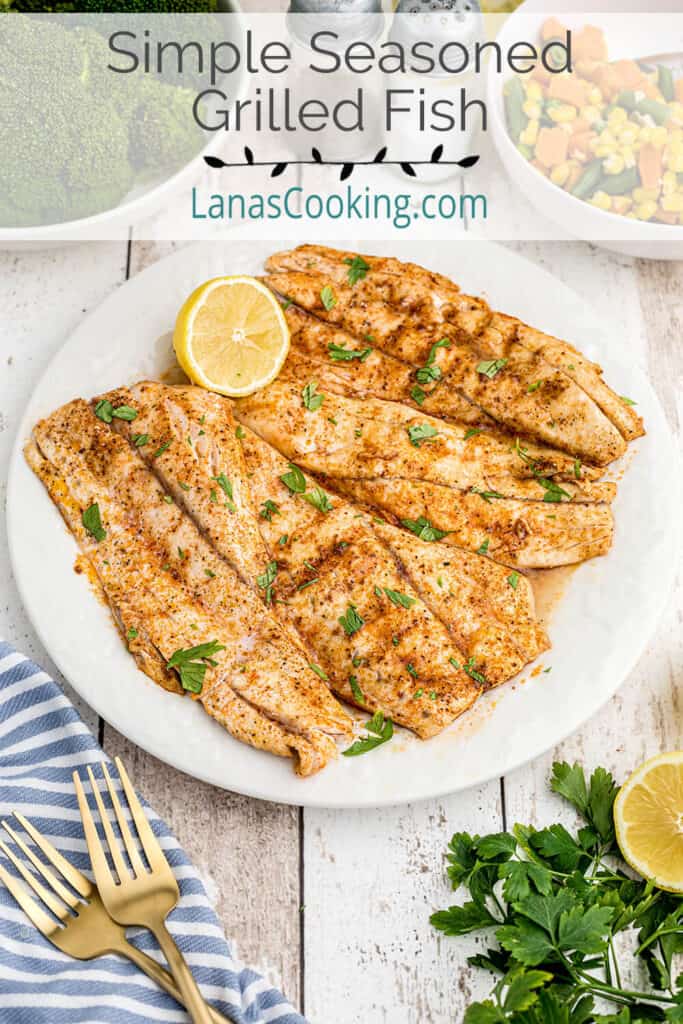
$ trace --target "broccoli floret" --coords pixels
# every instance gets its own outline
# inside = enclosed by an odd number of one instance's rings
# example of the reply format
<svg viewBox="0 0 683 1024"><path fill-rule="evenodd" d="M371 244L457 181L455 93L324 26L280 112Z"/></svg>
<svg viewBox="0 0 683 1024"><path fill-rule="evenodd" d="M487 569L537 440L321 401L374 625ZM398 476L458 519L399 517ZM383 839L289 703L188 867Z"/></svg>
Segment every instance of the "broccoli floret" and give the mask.
<svg viewBox="0 0 683 1024"><path fill-rule="evenodd" d="M204 136L192 114L194 95L190 90L180 89L151 79L144 90L130 125L130 159L135 169L145 176L160 170L170 171L179 168L190 161L198 152L204 141Z"/></svg>

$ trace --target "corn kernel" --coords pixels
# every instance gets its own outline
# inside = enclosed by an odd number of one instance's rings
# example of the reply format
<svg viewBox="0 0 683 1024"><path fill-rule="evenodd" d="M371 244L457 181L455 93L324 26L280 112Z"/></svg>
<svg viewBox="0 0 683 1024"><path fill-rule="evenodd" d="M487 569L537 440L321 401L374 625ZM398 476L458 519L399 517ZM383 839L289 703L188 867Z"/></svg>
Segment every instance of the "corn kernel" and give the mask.
<svg viewBox="0 0 683 1024"><path fill-rule="evenodd" d="M599 191L594 194L590 200L590 203L595 206L604 211L610 211L612 202L611 198L608 194L602 191Z"/></svg>
<svg viewBox="0 0 683 1024"><path fill-rule="evenodd" d="M630 168L634 167L636 163L636 159L634 151L628 147L623 147L621 151L621 155L624 161L625 168Z"/></svg>
<svg viewBox="0 0 683 1024"><path fill-rule="evenodd" d="M665 196L670 195L678 191L677 175L672 171L666 171L663 176L662 181L662 194Z"/></svg>
<svg viewBox="0 0 683 1024"><path fill-rule="evenodd" d="M642 187L638 187L633 190L633 197L637 204L642 204L653 202L656 206L656 201L659 197L659 189L647 189Z"/></svg>
<svg viewBox="0 0 683 1024"><path fill-rule="evenodd" d="M675 194L671 195L665 195L661 200L661 208L667 212L682 213L683 211L683 194Z"/></svg>
<svg viewBox="0 0 683 1024"><path fill-rule="evenodd" d="M580 116L591 125L598 121L602 120L601 110L597 107L592 105L588 105L580 108Z"/></svg>
<svg viewBox="0 0 683 1024"><path fill-rule="evenodd" d="M603 95L601 89L597 86L593 86L590 90L588 96L589 102L593 105L599 106L603 100Z"/></svg>
<svg viewBox="0 0 683 1024"><path fill-rule="evenodd" d="M638 219L643 220L649 220L653 217L657 210L657 203L654 201L646 201L638 204L635 208L635 214Z"/></svg>
<svg viewBox="0 0 683 1024"><path fill-rule="evenodd" d="M538 119L541 117L542 109L540 103L532 101L526 101L523 105L523 113L530 119Z"/></svg>
<svg viewBox="0 0 683 1024"><path fill-rule="evenodd" d="M595 156L604 159L616 152L616 145L607 145L598 143L594 146L592 146Z"/></svg>
<svg viewBox="0 0 683 1024"><path fill-rule="evenodd" d="M521 144L534 147L538 137L540 121L538 120L530 120L527 125L527 126L521 133L519 139Z"/></svg>
<svg viewBox="0 0 683 1024"><path fill-rule="evenodd" d="M676 153L669 153L664 155L664 163L667 169L675 173L683 173L683 151Z"/></svg>
<svg viewBox="0 0 683 1024"><path fill-rule="evenodd" d="M547 113L549 118L558 124L564 124L576 120L577 116L577 108L569 104L563 104L548 108Z"/></svg>
<svg viewBox="0 0 683 1024"><path fill-rule="evenodd" d="M670 119L677 125L683 124L683 103L677 102L672 102L668 104L669 105Z"/></svg>
<svg viewBox="0 0 683 1024"><path fill-rule="evenodd" d="M571 170L570 164L568 162L564 162L555 166L551 171L550 176L550 180L555 184L562 187L568 180Z"/></svg>
<svg viewBox="0 0 683 1024"><path fill-rule="evenodd" d="M603 161L603 169L607 175L614 175L621 174L625 167L625 163L622 157L618 153L613 153Z"/></svg>
<svg viewBox="0 0 683 1024"><path fill-rule="evenodd" d="M525 84L525 89L527 97L531 100L540 100L542 97L542 90L539 82L532 80L528 80Z"/></svg>
<svg viewBox="0 0 683 1024"><path fill-rule="evenodd" d="M610 127L617 125L623 124L628 121L628 113L623 107L615 107L609 112L607 120Z"/></svg>
<svg viewBox="0 0 683 1024"><path fill-rule="evenodd" d="M651 140L652 144L658 147L664 146L668 140L668 132L666 126L657 126L652 129L652 133Z"/></svg>
<svg viewBox="0 0 683 1024"><path fill-rule="evenodd" d="M612 207L613 211L621 215L627 214L631 209L633 205L633 202L631 198L627 196L614 196L612 202Z"/></svg>
<svg viewBox="0 0 683 1024"><path fill-rule="evenodd" d="M639 133L637 126L629 123L619 132L619 140L622 145L631 146L637 141Z"/></svg>

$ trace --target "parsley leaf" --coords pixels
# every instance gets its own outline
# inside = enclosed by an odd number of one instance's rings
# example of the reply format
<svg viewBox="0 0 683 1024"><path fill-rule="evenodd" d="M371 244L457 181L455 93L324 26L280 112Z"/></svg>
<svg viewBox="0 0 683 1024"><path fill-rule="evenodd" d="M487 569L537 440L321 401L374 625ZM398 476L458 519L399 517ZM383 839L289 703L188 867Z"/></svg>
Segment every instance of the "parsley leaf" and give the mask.
<svg viewBox="0 0 683 1024"><path fill-rule="evenodd" d="M360 255L356 255L352 258L345 258L343 262L348 265L347 278L350 285L353 286L360 280L364 279L370 269L369 265Z"/></svg>
<svg viewBox="0 0 683 1024"><path fill-rule="evenodd" d="M421 540L431 542L439 541L448 535L449 531L443 531L433 526L424 516L420 516L417 520L405 519L401 519L401 524L421 539Z"/></svg>
<svg viewBox="0 0 683 1024"><path fill-rule="evenodd" d="M276 561L271 561L267 566L265 572L257 576L257 584L259 588L264 590L265 603L268 605L272 603L272 589L278 570L278 566Z"/></svg>
<svg viewBox="0 0 683 1024"><path fill-rule="evenodd" d="M328 343L328 353L330 358L334 361L351 361L357 359L361 362L365 361L373 351L372 347L367 347L363 349L350 349L332 342Z"/></svg>
<svg viewBox="0 0 683 1024"><path fill-rule="evenodd" d="M317 382L312 381L305 385L302 391L302 401L305 408L310 411L317 411L322 405L324 401L324 395L317 393Z"/></svg>
<svg viewBox="0 0 683 1024"><path fill-rule="evenodd" d="M337 299L331 286L329 285L325 285L320 292L320 298L326 311L330 311L337 303Z"/></svg>
<svg viewBox="0 0 683 1024"><path fill-rule="evenodd" d="M130 422L137 418L139 412L129 406L123 405L115 408L107 399L102 399L97 402L94 411L96 416L104 422L110 424L113 418L118 418Z"/></svg>
<svg viewBox="0 0 683 1024"><path fill-rule="evenodd" d="M259 514L260 517L271 523L274 515L281 515L279 507L275 502L267 498L262 504Z"/></svg>
<svg viewBox="0 0 683 1024"><path fill-rule="evenodd" d="M410 392L410 396L418 405L422 406L427 396L426 392L417 384L411 388Z"/></svg>
<svg viewBox="0 0 683 1024"><path fill-rule="evenodd" d="M410 441L413 446L418 448L426 441L431 440L438 435L438 430L432 425L427 423L410 425L407 429L408 436Z"/></svg>
<svg viewBox="0 0 683 1024"><path fill-rule="evenodd" d="M448 338L444 338L431 346L430 352L426 363L416 371L415 375L416 379L419 384L426 384L438 382L443 376L441 368L435 362L438 349L451 347L450 342Z"/></svg>
<svg viewBox="0 0 683 1024"><path fill-rule="evenodd" d="M99 543L106 538L106 532L102 525L100 513L99 504L95 502L82 512L82 524L89 534Z"/></svg>
<svg viewBox="0 0 683 1024"><path fill-rule="evenodd" d="M186 649L179 649L171 656L166 666L167 670L177 667L183 689L195 693L201 693L208 664L215 664L212 657L220 651L225 650L225 646L214 640Z"/></svg>
<svg viewBox="0 0 683 1024"><path fill-rule="evenodd" d="M404 608L405 609L410 609L417 599L409 596L405 594L383 586L382 590L387 597L395 606Z"/></svg>
<svg viewBox="0 0 683 1024"><path fill-rule="evenodd" d="M328 495L319 487L315 487L312 491L302 494L303 499L309 503L319 511L323 513L327 513L334 509Z"/></svg>
<svg viewBox="0 0 683 1024"><path fill-rule="evenodd" d="M348 679L350 688L355 701L361 705L365 705L365 699L357 678L355 675L349 675Z"/></svg>
<svg viewBox="0 0 683 1024"><path fill-rule="evenodd" d="M364 726L370 735L364 737L356 741L341 753L347 757L358 756L366 753L389 741L393 735L393 724L390 719L386 719L381 711L377 711Z"/></svg>
<svg viewBox="0 0 683 1024"><path fill-rule="evenodd" d="M352 636L361 629L364 624L364 620L357 611L356 606L348 604L346 613L339 617L338 621L347 636Z"/></svg>
<svg viewBox="0 0 683 1024"><path fill-rule="evenodd" d="M493 379L497 374L501 370L507 365L509 359L503 358L498 359L482 361L476 367L476 372L490 379Z"/></svg>
<svg viewBox="0 0 683 1024"><path fill-rule="evenodd" d="M303 494L306 489L306 483L305 478L301 470L291 462L289 465L289 472L282 475L280 479L291 492L297 494Z"/></svg>

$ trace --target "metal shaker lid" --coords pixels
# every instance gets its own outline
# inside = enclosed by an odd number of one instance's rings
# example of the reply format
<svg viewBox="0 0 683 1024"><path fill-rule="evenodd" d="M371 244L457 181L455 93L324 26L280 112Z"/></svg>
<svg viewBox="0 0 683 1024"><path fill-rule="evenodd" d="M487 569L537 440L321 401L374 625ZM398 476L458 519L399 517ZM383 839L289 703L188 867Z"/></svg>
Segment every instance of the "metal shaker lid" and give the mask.
<svg viewBox="0 0 683 1024"><path fill-rule="evenodd" d="M336 32L339 38L336 44L326 40L326 47L341 50L350 43L356 40L372 42L383 32L385 20L382 10L382 0L290 0L290 6L287 13L287 27L292 36L304 46L310 46L310 39L318 31L327 30Z"/></svg>
<svg viewBox="0 0 683 1024"><path fill-rule="evenodd" d="M471 53L475 43L484 39L484 24L478 0L399 0L388 38L408 49L418 41L423 41L432 45L436 51L450 42L459 43ZM451 72L437 67L429 77L450 77Z"/></svg>

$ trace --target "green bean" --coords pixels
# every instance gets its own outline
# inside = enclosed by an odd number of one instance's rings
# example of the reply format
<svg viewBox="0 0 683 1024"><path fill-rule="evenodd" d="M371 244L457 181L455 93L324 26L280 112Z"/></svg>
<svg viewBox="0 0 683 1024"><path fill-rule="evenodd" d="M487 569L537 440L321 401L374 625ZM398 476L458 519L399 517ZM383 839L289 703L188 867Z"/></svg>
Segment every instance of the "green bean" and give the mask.
<svg viewBox="0 0 683 1024"><path fill-rule="evenodd" d="M642 100L637 104L636 109L639 114L651 116L658 126L663 125L669 120L670 114L668 107L663 103L647 98Z"/></svg>
<svg viewBox="0 0 683 1024"><path fill-rule="evenodd" d="M631 112L636 111L637 103L634 90L624 90L619 93L617 97L617 102L618 106L622 107Z"/></svg>
<svg viewBox="0 0 683 1024"><path fill-rule="evenodd" d="M589 164L572 190L572 194L579 199L587 199L595 190L602 177L602 159L596 159Z"/></svg>
<svg viewBox="0 0 683 1024"><path fill-rule="evenodd" d="M670 68L661 65L657 67L658 77L658 85L660 90L666 101L670 102L675 100L675 91L673 74Z"/></svg>
<svg viewBox="0 0 683 1024"><path fill-rule="evenodd" d="M517 144L517 149L524 158L529 161L533 158L534 152L531 146L520 143Z"/></svg>
<svg viewBox="0 0 683 1024"><path fill-rule="evenodd" d="M519 78L514 77L507 84L505 92L505 109L509 133L515 143L519 142L520 135L526 126L527 120L523 111L524 97L524 90Z"/></svg>
<svg viewBox="0 0 683 1024"><path fill-rule="evenodd" d="M640 178L637 168L628 168L619 174L613 175L604 175L599 184L599 190L603 191L610 195L625 195L641 185Z"/></svg>

